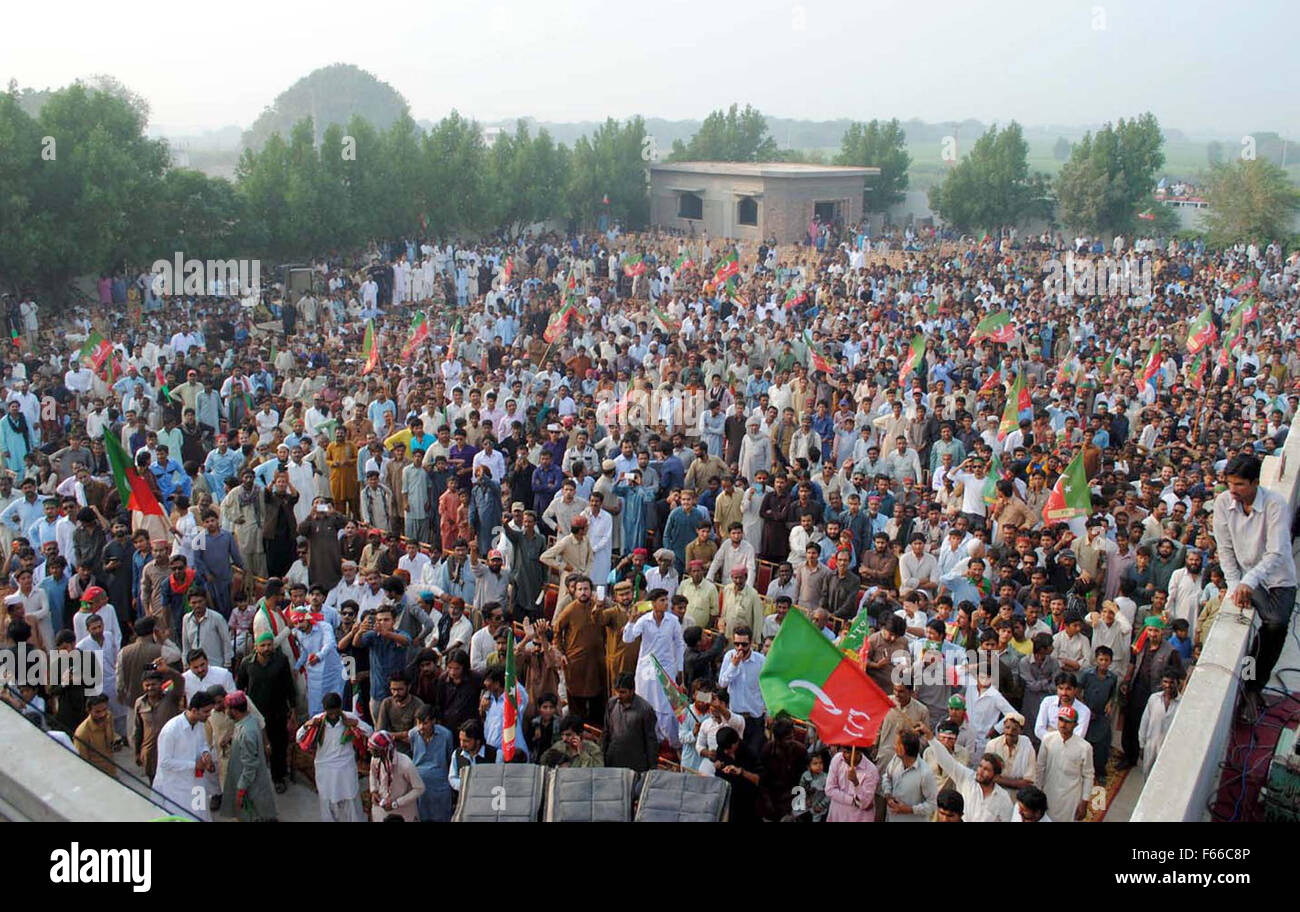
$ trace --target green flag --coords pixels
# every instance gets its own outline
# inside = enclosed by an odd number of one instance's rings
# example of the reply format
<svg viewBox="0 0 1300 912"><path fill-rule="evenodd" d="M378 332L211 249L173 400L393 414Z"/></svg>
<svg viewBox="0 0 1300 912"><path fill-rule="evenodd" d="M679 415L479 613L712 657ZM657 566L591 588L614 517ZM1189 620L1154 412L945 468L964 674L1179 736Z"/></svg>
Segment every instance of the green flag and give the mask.
<svg viewBox="0 0 1300 912"><path fill-rule="evenodd" d="M1088 516L1092 511L1091 492L1087 479L1083 461L1083 450L1080 449L1065 470L1059 477L1043 509L1043 518L1046 523L1050 524Z"/></svg>

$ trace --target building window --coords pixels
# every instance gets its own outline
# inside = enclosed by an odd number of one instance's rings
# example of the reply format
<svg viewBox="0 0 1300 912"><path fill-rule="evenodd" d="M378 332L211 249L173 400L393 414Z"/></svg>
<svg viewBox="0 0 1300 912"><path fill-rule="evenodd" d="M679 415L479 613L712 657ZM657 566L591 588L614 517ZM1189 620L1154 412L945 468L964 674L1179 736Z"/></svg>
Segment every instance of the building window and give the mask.
<svg viewBox="0 0 1300 912"><path fill-rule="evenodd" d="M737 220L739 225L757 226L758 222L758 205L756 200L747 197L741 199L738 204L738 209Z"/></svg>
<svg viewBox="0 0 1300 912"><path fill-rule="evenodd" d="M681 193L679 198L678 218L698 220L703 220L703 201L699 195L692 193Z"/></svg>

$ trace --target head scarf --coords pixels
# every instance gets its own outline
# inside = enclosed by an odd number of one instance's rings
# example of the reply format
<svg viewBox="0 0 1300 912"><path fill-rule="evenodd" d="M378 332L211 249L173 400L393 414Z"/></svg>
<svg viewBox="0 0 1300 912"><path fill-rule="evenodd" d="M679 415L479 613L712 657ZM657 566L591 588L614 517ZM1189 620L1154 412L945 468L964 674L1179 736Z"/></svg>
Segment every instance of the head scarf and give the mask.
<svg viewBox="0 0 1300 912"><path fill-rule="evenodd" d="M377 773L377 781L381 797L387 797L391 790L394 743L390 734L386 731L381 730L373 733L368 740L368 748L378 754L371 760L379 760L379 767Z"/></svg>

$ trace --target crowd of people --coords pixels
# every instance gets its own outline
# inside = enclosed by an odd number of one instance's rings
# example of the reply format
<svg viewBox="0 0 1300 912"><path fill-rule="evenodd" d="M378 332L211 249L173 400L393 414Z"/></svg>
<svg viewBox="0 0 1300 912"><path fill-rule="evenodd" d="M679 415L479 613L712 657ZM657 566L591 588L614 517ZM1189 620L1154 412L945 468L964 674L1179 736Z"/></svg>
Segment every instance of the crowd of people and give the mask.
<svg viewBox="0 0 1300 912"><path fill-rule="evenodd" d="M64 681L10 687L6 697L110 775L137 775L189 815L273 819L295 758L309 757L324 820L376 819L450 820L467 767L496 762L676 769L729 782L731 820L1072 820L1086 817L1122 769L1153 766L1205 639L1221 612L1253 606L1261 624L1244 713L1257 715L1289 626L1295 583L1287 506L1259 485L1261 458L1281 451L1300 398L1299 259L1275 245L1217 250L1175 241L999 236L959 241L914 234L885 238L829 227L801 246L615 233L464 245L412 240L314 266L314 287L301 295L158 297L147 274L104 276L93 305L60 308L21 294L8 302L12 343L0 366L7 415L0 419L0 536L8 581L3 647L96 654L104 690L88 696ZM872 748L824 744L804 721L768 716L759 681L764 658L790 612L803 612L893 699ZM1150 266L1151 289L1077 293L1044 281L1045 260L1071 254L1070 269ZM1078 456L1087 480L1086 504L1048 520L1049 499ZM1214 339L1190 353L1207 311ZM508 654L519 680L509 700ZM976 329L1004 312L996 333Z"/></svg>

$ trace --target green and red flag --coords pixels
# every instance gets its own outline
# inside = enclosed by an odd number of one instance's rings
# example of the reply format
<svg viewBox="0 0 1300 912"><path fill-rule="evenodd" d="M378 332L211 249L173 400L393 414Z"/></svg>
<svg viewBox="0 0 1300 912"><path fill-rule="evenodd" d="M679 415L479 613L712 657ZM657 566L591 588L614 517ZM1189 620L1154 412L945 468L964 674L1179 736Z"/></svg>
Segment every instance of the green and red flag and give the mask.
<svg viewBox="0 0 1300 912"><path fill-rule="evenodd" d="M122 504L130 510L137 510L146 514L154 514L165 518L165 513L146 481L139 473L131 461L119 440L106 426L103 433L105 451Z"/></svg>
<svg viewBox="0 0 1300 912"><path fill-rule="evenodd" d="M1190 324L1187 345L1188 354L1195 355L1213 342L1216 336L1216 329L1214 325L1210 306L1207 304L1195 320Z"/></svg>
<svg viewBox="0 0 1300 912"><path fill-rule="evenodd" d="M1027 394L1024 384L1023 371L1017 374L1006 402L996 438L1001 441L1010 433L1019 427L1022 394Z"/></svg>
<svg viewBox="0 0 1300 912"><path fill-rule="evenodd" d="M666 332L674 335L678 333L680 329L680 323L656 306L651 307L653 315Z"/></svg>
<svg viewBox="0 0 1300 912"><path fill-rule="evenodd" d="M505 693L502 724L502 755L505 762L510 762L513 758L516 748L516 735L519 712L518 685L514 649L514 637L513 630L507 630L505 665Z"/></svg>
<svg viewBox="0 0 1300 912"><path fill-rule="evenodd" d="M379 365L379 346L373 319L367 321L366 329L362 345L362 354L363 360L362 375L368 374Z"/></svg>
<svg viewBox="0 0 1300 912"><path fill-rule="evenodd" d="M1004 469L998 456L995 452L992 457L984 483L982 494L983 500L987 506L993 505L997 498L997 482L1002 479Z"/></svg>
<svg viewBox="0 0 1300 912"><path fill-rule="evenodd" d="M885 692L817 629L800 610L788 612L770 649L759 676L760 689L770 714L786 713L793 718L807 721L816 727L819 737L827 744L866 747L872 744L892 704Z"/></svg>
<svg viewBox="0 0 1300 912"><path fill-rule="evenodd" d="M999 369L993 372L981 385L977 391L977 397L985 393L1001 388L1003 382L1001 370Z"/></svg>
<svg viewBox="0 0 1300 912"><path fill-rule="evenodd" d="M687 708L690 702L686 694L667 673L657 658L651 655L655 669L657 680L672 708L678 723L685 722Z"/></svg>
<svg viewBox="0 0 1300 912"><path fill-rule="evenodd" d="M714 277L715 283L724 283L731 277L738 275L739 271L738 257L734 248L721 258L718 266L715 271Z"/></svg>
<svg viewBox="0 0 1300 912"><path fill-rule="evenodd" d="M1160 369L1162 361L1161 343L1158 337L1149 353L1143 368L1142 375L1144 385L1152 382L1157 375Z"/></svg>
<svg viewBox="0 0 1300 912"><path fill-rule="evenodd" d="M430 328L427 316L422 310L414 315L410 328L407 341L402 350L402 358L409 358L416 348L424 342L430 335Z"/></svg>
<svg viewBox="0 0 1300 912"><path fill-rule="evenodd" d="M1191 362L1189 370L1189 383L1194 391L1198 391L1202 390L1204 385L1203 377L1207 360L1206 356L1209 349L1202 349Z"/></svg>
<svg viewBox="0 0 1300 912"><path fill-rule="evenodd" d="M111 356L104 361L102 374L99 374L111 388L115 382L120 378L122 373L120 357L115 351Z"/></svg>
<svg viewBox="0 0 1300 912"><path fill-rule="evenodd" d="M1105 360L1101 366L1100 371L1102 379L1109 379L1114 372L1117 350L1111 352L1110 356Z"/></svg>
<svg viewBox="0 0 1300 912"><path fill-rule="evenodd" d="M17 329L13 328L11 331L11 341L14 346L18 348L22 348L23 341Z"/></svg>
<svg viewBox="0 0 1300 912"><path fill-rule="evenodd" d="M685 269L694 267L694 263L690 256L686 253L682 253L673 262L672 267L674 275L678 275Z"/></svg>
<svg viewBox="0 0 1300 912"><path fill-rule="evenodd" d="M112 350L112 343L96 331L92 331L83 345L79 352L79 359L93 370L98 371L104 361Z"/></svg>
<svg viewBox="0 0 1300 912"><path fill-rule="evenodd" d="M925 336L917 333L912 340L908 354L900 370L899 378L908 378L918 369L925 352Z"/></svg>
<svg viewBox="0 0 1300 912"><path fill-rule="evenodd" d="M1086 476L1083 460L1083 452L1082 447L1064 471L1058 478L1043 509L1043 519L1048 524L1066 521L1090 515L1092 511L1091 493Z"/></svg>
<svg viewBox="0 0 1300 912"><path fill-rule="evenodd" d="M979 322L972 333L968 343L973 344L985 338L1001 343L1009 342L1014 335L1014 328L1011 324L1011 316L1008 311L1002 310L988 315Z"/></svg>
<svg viewBox="0 0 1300 912"><path fill-rule="evenodd" d="M783 300L784 308L788 310L793 308L803 303L806 299L806 293L801 283L797 283L785 292Z"/></svg>
<svg viewBox="0 0 1300 912"><path fill-rule="evenodd" d="M548 344L552 344L564 330L574 315L575 308L571 299L563 305L560 310L552 315L543 334L543 338Z"/></svg>
<svg viewBox="0 0 1300 912"><path fill-rule="evenodd" d="M805 328L804 333L804 341L808 350L810 368L814 371L821 371L829 375L833 372L833 366L831 363L813 343L811 330Z"/></svg>
<svg viewBox="0 0 1300 912"><path fill-rule="evenodd" d="M642 255L638 253L624 260L623 267L624 274L629 277L639 276L646 272L646 265Z"/></svg>
<svg viewBox="0 0 1300 912"><path fill-rule="evenodd" d="M1230 292L1231 296L1238 298L1254 290L1257 286L1257 279L1252 275L1250 275L1231 288Z"/></svg>
<svg viewBox="0 0 1300 912"><path fill-rule="evenodd" d="M858 664L860 660L860 653L870 633L870 613L864 610L859 612L849 627L839 639L836 644L854 664Z"/></svg>
<svg viewBox="0 0 1300 912"><path fill-rule="evenodd" d="M510 284L513 271L513 257L507 257L503 269L503 278L505 286Z"/></svg>

